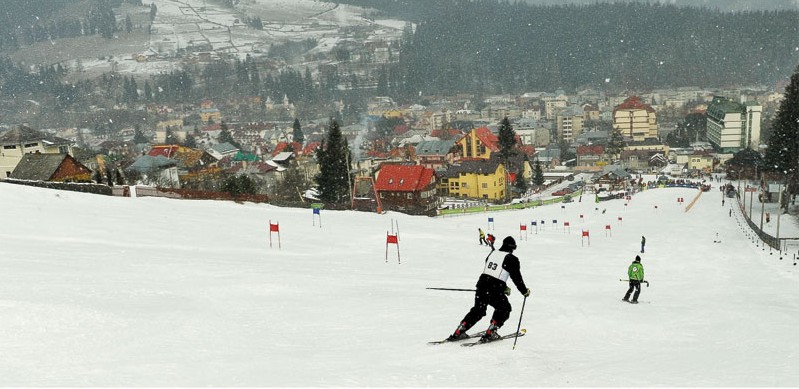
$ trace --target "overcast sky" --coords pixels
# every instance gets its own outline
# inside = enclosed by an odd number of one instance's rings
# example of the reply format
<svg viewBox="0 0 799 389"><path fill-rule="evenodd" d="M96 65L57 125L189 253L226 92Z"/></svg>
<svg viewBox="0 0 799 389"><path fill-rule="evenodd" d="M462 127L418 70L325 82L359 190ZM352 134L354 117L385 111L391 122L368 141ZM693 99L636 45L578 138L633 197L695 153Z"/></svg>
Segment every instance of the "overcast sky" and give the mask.
<svg viewBox="0 0 799 389"><path fill-rule="evenodd" d="M790 9L799 10L799 0L660 0L661 3L675 4L682 6L704 6L710 8L717 8L723 11L763 10L771 10ZM658 0L525 0L532 4L545 4L550 5L567 3L587 3L625 1L633 1L654 3Z"/></svg>

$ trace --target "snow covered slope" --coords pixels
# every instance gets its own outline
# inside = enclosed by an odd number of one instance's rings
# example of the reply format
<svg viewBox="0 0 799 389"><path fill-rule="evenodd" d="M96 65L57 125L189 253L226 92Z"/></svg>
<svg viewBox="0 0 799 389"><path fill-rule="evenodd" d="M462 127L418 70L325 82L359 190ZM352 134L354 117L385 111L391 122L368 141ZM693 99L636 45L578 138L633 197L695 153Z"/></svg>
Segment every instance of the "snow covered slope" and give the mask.
<svg viewBox="0 0 799 389"><path fill-rule="evenodd" d="M690 189L655 189L636 194L626 207L621 200L596 204L589 200L528 210L442 218L321 210L322 228L309 209L286 209L265 205L145 198L115 198L0 183L0 386L488 386L799 386L798 354L799 281L792 257L781 260L749 242L716 189L703 193L687 213L685 208L700 192ZM502 239L509 234L517 239L524 278L533 293L526 303L521 325L529 331L513 351L509 340L467 349L450 343L433 347L425 343L448 336L474 302L470 292L432 291L426 287L473 288L489 250L478 244L478 226ZM638 252L641 235L647 236L646 254L641 254L650 286L643 288L639 306L623 303L627 266ZM523 298L514 290L510 298L515 310L500 333L512 332L518 323ZM400 265L393 245L386 250L386 232L399 232ZM275 234L269 247L269 221L280 224L280 249ZM581 229L590 231L590 245L581 243ZM531 220L547 221L537 234ZM527 236L520 236L520 224L528 225ZM487 327L487 317L474 330ZM717 232L723 243L713 244Z"/></svg>

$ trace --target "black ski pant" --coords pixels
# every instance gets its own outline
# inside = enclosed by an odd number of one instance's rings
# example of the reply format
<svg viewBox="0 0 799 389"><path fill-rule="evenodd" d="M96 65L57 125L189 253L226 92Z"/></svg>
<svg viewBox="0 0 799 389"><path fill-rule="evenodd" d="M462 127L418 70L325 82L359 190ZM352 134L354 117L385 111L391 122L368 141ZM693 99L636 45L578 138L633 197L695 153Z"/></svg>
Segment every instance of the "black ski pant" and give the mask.
<svg viewBox="0 0 799 389"><path fill-rule="evenodd" d="M492 306L494 310L491 321L495 321L497 326L500 328L509 317L512 309L511 305L503 291L491 291L478 289L475 295L475 304L462 320L465 324L466 330L470 328L486 315L488 305Z"/></svg>
<svg viewBox="0 0 799 389"><path fill-rule="evenodd" d="M641 282L637 280L630 280L629 283L629 287L624 297L624 300L629 300L631 294L635 291L632 301L637 301L638 298L640 294L641 288L640 286Z"/></svg>

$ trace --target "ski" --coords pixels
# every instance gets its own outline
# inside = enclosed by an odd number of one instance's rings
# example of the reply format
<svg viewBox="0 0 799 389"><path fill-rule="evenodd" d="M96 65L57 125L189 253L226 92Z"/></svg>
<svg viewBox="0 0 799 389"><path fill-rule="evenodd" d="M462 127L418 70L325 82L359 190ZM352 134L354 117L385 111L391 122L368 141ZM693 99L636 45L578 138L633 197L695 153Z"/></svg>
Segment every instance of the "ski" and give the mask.
<svg viewBox="0 0 799 389"><path fill-rule="evenodd" d="M477 333L471 334L467 334L467 337L462 339L454 340L451 341L446 339L438 341L431 341L427 343L431 345L436 345L446 343L457 342L468 339L477 337L481 337L485 332L485 330Z"/></svg>
<svg viewBox="0 0 799 389"><path fill-rule="evenodd" d="M499 338L493 340L485 341L479 340L475 342L464 343L460 346L470 347L478 345L483 344L491 343L497 341L507 339L518 337L523 337L526 333L526 329L521 329L519 332L507 335L502 336Z"/></svg>

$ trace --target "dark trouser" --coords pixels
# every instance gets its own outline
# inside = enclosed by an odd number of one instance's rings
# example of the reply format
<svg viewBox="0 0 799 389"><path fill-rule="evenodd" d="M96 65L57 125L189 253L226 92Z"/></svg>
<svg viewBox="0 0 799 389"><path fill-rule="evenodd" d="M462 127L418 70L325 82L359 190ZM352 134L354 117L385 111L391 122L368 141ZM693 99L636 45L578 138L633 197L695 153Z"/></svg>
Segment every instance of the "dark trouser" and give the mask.
<svg viewBox="0 0 799 389"><path fill-rule="evenodd" d="M509 317L512 309L511 305L508 300L506 295L500 291L492 293L486 290L478 290L475 295L475 301L474 305L461 322L465 324L465 330L467 330L486 315L488 305L492 306L494 310L492 317L492 321L496 323L497 327L501 327Z"/></svg>
<svg viewBox="0 0 799 389"><path fill-rule="evenodd" d="M629 298L633 291L635 290L632 301L637 301L638 298L640 294L641 289L640 286L641 282L637 280L630 280L629 283L629 287L624 297L624 300L629 300Z"/></svg>
<svg viewBox="0 0 799 389"><path fill-rule="evenodd" d="M484 244L488 245L488 243L485 239L484 237L480 237L480 240L479 241L482 246Z"/></svg>

